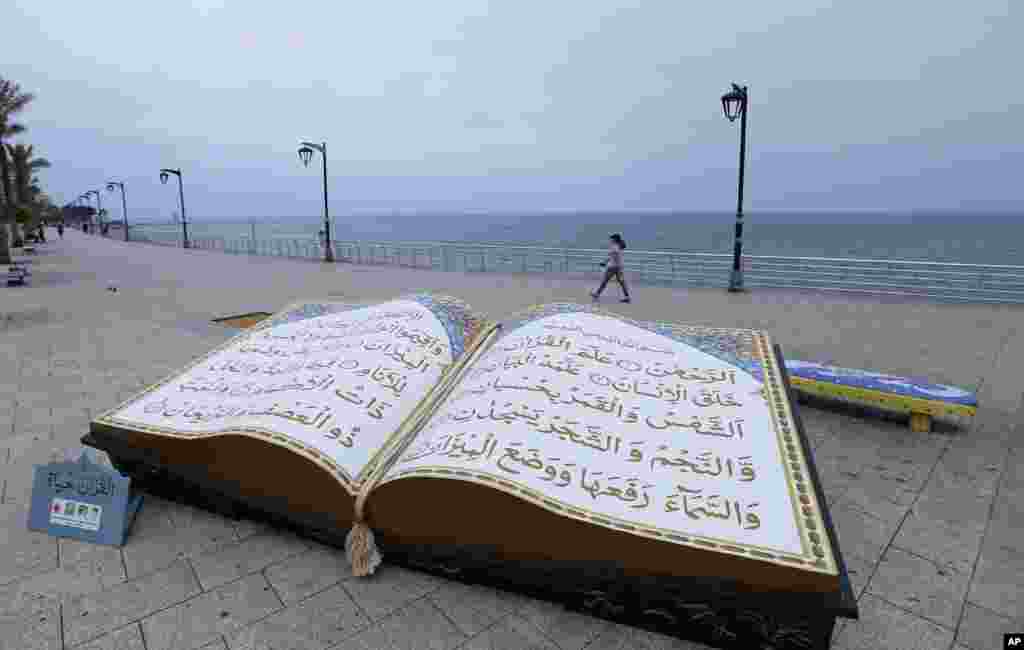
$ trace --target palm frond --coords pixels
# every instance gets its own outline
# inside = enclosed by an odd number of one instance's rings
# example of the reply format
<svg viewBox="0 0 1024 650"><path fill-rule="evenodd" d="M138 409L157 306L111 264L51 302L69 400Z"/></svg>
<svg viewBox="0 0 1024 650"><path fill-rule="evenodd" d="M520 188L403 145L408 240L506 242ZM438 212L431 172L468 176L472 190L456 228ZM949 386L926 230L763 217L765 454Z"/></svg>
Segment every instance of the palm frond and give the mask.
<svg viewBox="0 0 1024 650"><path fill-rule="evenodd" d="M17 113L24 109L36 97L31 93L21 91L20 85L9 80L0 78L0 122L5 121L7 116Z"/></svg>
<svg viewBox="0 0 1024 650"><path fill-rule="evenodd" d="M26 127L20 123L8 123L6 124L0 119L0 141L7 138L23 133L26 129Z"/></svg>

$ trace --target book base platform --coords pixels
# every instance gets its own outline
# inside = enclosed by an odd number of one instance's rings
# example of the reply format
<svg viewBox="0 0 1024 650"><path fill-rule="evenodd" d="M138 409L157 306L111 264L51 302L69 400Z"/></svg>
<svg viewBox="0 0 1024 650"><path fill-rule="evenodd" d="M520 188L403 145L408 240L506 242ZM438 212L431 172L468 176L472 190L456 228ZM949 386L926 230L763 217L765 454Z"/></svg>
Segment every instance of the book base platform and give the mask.
<svg viewBox="0 0 1024 650"><path fill-rule="evenodd" d="M510 563L501 559L501 548L474 548L455 544L416 545L378 535L377 540L386 562L461 582L493 587L560 604L566 608L611 621L725 649L770 648L777 650L823 650L829 648L837 617L856 618L856 605L845 568L841 576L842 589L836 594L777 592L752 593L725 578L705 579L631 575L620 570L614 562L586 563L546 559ZM121 447L115 441L90 433L82 442L107 451L118 470L130 476L136 488L160 497L213 511L232 519L247 518L284 528L331 546L343 548L347 532L324 522L296 516L273 505L228 495L222 487L148 462L139 451Z"/></svg>
<svg viewBox="0 0 1024 650"><path fill-rule="evenodd" d="M675 576L623 570L625 558L599 557L599 561L572 561L571 550L563 550L559 557L521 556L510 562L511 549L473 545L454 536L425 541L378 530L375 536L385 561L462 582L490 586L557 603L603 619L725 649L817 650L829 648L836 618L857 619L857 605L813 461L808 464L808 477L822 511L822 522L838 563L838 588L804 593L781 577L754 589L724 575L696 578L682 566ZM180 442L156 444L150 439L131 436L110 427L96 426L81 442L106 452L117 469L132 479L133 487L157 496L207 509L233 519L248 518L290 530L334 547L344 548L351 511L312 481L305 498L292 501L308 505L303 511L290 506L279 484L272 490L263 490L261 481L247 480L248 490L240 487L239 473L259 471L260 463L249 462L240 467L216 466L219 471L212 471L203 454L216 452L216 447L197 454L182 454ZM814 459L797 409L793 408L794 424L805 456ZM774 355L782 373L786 398L795 404L780 348L774 346ZM285 475L307 469L292 464ZM263 467L279 457L264 456ZM168 462L170 458L187 459L187 462Z"/></svg>

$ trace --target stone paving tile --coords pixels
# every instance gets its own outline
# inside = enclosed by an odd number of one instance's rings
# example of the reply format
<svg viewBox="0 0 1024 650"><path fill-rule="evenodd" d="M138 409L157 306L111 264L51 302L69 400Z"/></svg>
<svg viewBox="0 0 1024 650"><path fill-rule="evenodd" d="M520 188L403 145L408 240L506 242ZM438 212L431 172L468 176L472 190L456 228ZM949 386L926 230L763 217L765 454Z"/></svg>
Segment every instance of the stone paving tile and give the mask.
<svg viewBox="0 0 1024 650"><path fill-rule="evenodd" d="M0 446L7 439L14 436L14 416L13 409L9 410L0 410ZM6 458L0 453L0 464L6 463Z"/></svg>
<svg viewBox="0 0 1024 650"><path fill-rule="evenodd" d="M266 568L264 572L268 580L283 601L289 604L294 603L341 581L354 579L348 562L343 551L313 543L312 549Z"/></svg>
<svg viewBox="0 0 1024 650"><path fill-rule="evenodd" d="M341 585L335 585L299 603L243 629L226 639L230 650L317 650L331 646L352 636L370 625L370 620L358 607L353 599Z"/></svg>
<svg viewBox="0 0 1024 650"><path fill-rule="evenodd" d="M473 636L503 617L518 610L526 604L527 599L517 594L479 585L471 585L450 581L442 581L442 586L428 597L466 636Z"/></svg>
<svg viewBox="0 0 1024 650"><path fill-rule="evenodd" d="M235 542L234 528L228 520L218 515L175 503L162 502L153 515L145 516L150 505L148 495L147 502L143 505L128 542L123 550L128 576L131 578L161 569L182 558L194 557Z"/></svg>
<svg viewBox="0 0 1024 650"><path fill-rule="evenodd" d="M48 442L51 447L50 451L61 449L66 445L56 442L49 432L30 432L9 437L0 441L0 465L3 469L4 474L20 470L17 466L22 459L28 457L33 453L39 454L38 449L45 448ZM9 461L8 467L3 467L4 463Z"/></svg>
<svg viewBox="0 0 1024 650"><path fill-rule="evenodd" d="M234 540L234 523L220 515L191 506L171 502L169 512L170 516L176 528L185 528L194 529L201 532L203 536L217 538L223 541Z"/></svg>
<svg viewBox="0 0 1024 650"><path fill-rule="evenodd" d="M904 490L901 486L886 482L878 477L869 474L849 484L842 494L839 500L882 520L898 526L909 510L915 499L915 493Z"/></svg>
<svg viewBox="0 0 1024 650"><path fill-rule="evenodd" d="M1024 503L1022 499L1024 491L1011 492L1001 489L993 505L992 517L986 533L987 539L998 539L1001 546L1014 549L1024 554Z"/></svg>
<svg viewBox="0 0 1024 650"><path fill-rule="evenodd" d="M1001 478L1000 490L1003 492L1017 492L1024 491L1024 447L1006 449L1003 458L1005 461L1005 471ZM1014 440L1020 444L1020 439L1024 434L1024 425L1018 425L1015 429L1014 436Z"/></svg>
<svg viewBox="0 0 1024 650"><path fill-rule="evenodd" d="M805 432L813 450L818 448L826 441L833 439L834 435L833 427L835 423L834 417L826 411L816 408L805 406L799 406L799 415L804 425Z"/></svg>
<svg viewBox="0 0 1024 650"><path fill-rule="evenodd" d="M964 647L974 650L984 650L1001 647L1003 634L1012 633L1021 633L1024 629L1024 618L1009 618L967 601L957 634L956 641Z"/></svg>
<svg viewBox="0 0 1024 650"><path fill-rule="evenodd" d="M841 547L844 561L846 565L847 571L855 597L859 599L876 570L879 560L871 561L854 554L849 554Z"/></svg>
<svg viewBox="0 0 1024 650"><path fill-rule="evenodd" d="M949 444L947 452L942 459L943 466L950 470L970 473L999 472L1002 468L1008 452L1006 443L1000 440L987 440L982 437L988 434L974 430L968 433L964 433L952 439Z"/></svg>
<svg viewBox="0 0 1024 650"><path fill-rule="evenodd" d="M126 539L126 543L122 550L128 578L132 579L151 571L150 567L160 564L152 559L153 554L165 559L171 554L175 558L167 561L168 565L176 559L176 553L161 553L155 549L163 546L173 535L174 527L169 515L170 503L146 493L142 506L135 519Z"/></svg>
<svg viewBox="0 0 1024 650"><path fill-rule="evenodd" d="M968 594L968 600L998 613L1015 618L1024 618L1024 554L1011 547L1002 545L995 541L986 541L983 546Z"/></svg>
<svg viewBox="0 0 1024 650"><path fill-rule="evenodd" d="M373 621L377 621L400 608L440 588L442 580L431 575L391 565L382 565L371 577L347 581L345 587L359 606Z"/></svg>
<svg viewBox="0 0 1024 650"><path fill-rule="evenodd" d="M81 596L71 600L65 605L63 618L65 643L71 645L82 643L184 601L199 593L200 589L190 565L183 561L176 563L167 569L138 579L123 583L103 592Z"/></svg>
<svg viewBox="0 0 1024 650"><path fill-rule="evenodd" d="M923 520L916 516L908 516L898 531L893 541L893 546L912 552L938 562L946 563L961 573L970 574L977 558L983 534L983 530L970 526L964 527L951 525L941 521Z"/></svg>
<svg viewBox="0 0 1024 650"><path fill-rule="evenodd" d="M27 527L28 510L26 505L5 504L0 506L0 585L5 585L20 579L57 568L58 558L57 540L44 533L31 531Z"/></svg>
<svg viewBox="0 0 1024 650"><path fill-rule="evenodd" d="M64 440L78 440L89 431L89 414L87 410L79 407L59 408L54 407L53 412L53 430L55 439Z"/></svg>
<svg viewBox="0 0 1024 650"><path fill-rule="evenodd" d="M953 632L939 625L916 616L867 593L859 602L860 619L855 621L847 621L837 638L835 646L836 650L932 650L949 648L953 639Z"/></svg>
<svg viewBox="0 0 1024 650"><path fill-rule="evenodd" d="M962 572L948 565L935 562L890 546L886 552L867 591L895 605L948 628L954 630L961 613L971 575L970 571Z"/></svg>
<svg viewBox="0 0 1024 650"><path fill-rule="evenodd" d="M433 603L426 599L420 599L406 605L375 625L366 629L337 646L337 650L453 650L465 641L466 637L457 628Z"/></svg>
<svg viewBox="0 0 1024 650"><path fill-rule="evenodd" d="M518 614L533 624L564 650L579 650L608 630L612 623L577 612L571 611L558 604L534 599L527 599Z"/></svg>
<svg viewBox="0 0 1024 650"><path fill-rule="evenodd" d="M61 566L70 566L82 563L98 563L104 565L104 574L125 577L123 563L121 556L121 549L117 547L89 543L70 538L58 538Z"/></svg>
<svg viewBox="0 0 1024 650"><path fill-rule="evenodd" d="M142 627L148 650L173 650L199 647L222 636L231 634L283 607L262 574L255 574L227 584L183 602L143 620Z"/></svg>
<svg viewBox="0 0 1024 650"><path fill-rule="evenodd" d="M519 616L511 614L472 638L458 649L461 650L560 650L552 641L542 634L536 626Z"/></svg>
<svg viewBox="0 0 1024 650"><path fill-rule="evenodd" d="M607 631L603 633L592 643L586 646L587 650L708 650L710 646L690 641L678 639L622 625L614 624Z"/></svg>
<svg viewBox="0 0 1024 650"><path fill-rule="evenodd" d="M69 449L68 445L59 443L52 440L50 432L34 431L15 437L19 444L10 446L10 455L7 466L4 470L4 476L7 482L4 498L5 503L16 503L27 504L30 499L36 466L65 459Z"/></svg>
<svg viewBox="0 0 1024 650"><path fill-rule="evenodd" d="M39 401L35 403L26 403L29 398L23 396L26 394L20 394L18 404L13 412L14 420L14 434L36 432L44 432L49 433L52 429L52 413L50 407L46 405L50 396L46 393L40 393Z"/></svg>
<svg viewBox="0 0 1024 650"><path fill-rule="evenodd" d="M0 587L0 609L12 608L35 599L45 598L63 602L80 595L102 591L124 581L123 567L118 556L115 563L99 560L79 562L74 564L65 564L51 571L40 573Z"/></svg>
<svg viewBox="0 0 1024 650"><path fill-rule="evenodd" d="M983 529L989 516L990 506L995 496L995 488L999 473L995 472L972 473L958 469L952 469L941 461L913 507L913 516L956 526L969 526Z"/></svg>
<svg viewBox="0 0 1024 650"><path fill-rule="evenodd" d="M58 603L51 599L30 599L17 609L6 609L0 603L0 650L61 650L60 609Z"/></svg>
<svg viewBox="0 0 1024 650"><path fill-rule="evenodd" d="M208 590L250 573L257 571L309 549L309 545L291 533L271 531L266 533L253 536L243 541L226 545L212 552L202 554L192 558L192 564L204 590Z"/></svg>
<svg viewBox="0 0 1024 650"><path fill-rule="evenodd" d="M135 623L106 635L95 640L76 647L73 650L147 650L144 642L139 624Z"/></svg>
<svg viewBox="0 0 1024 650"><path fill-rule="evenodd" d="M241 519L232 521L235 530L236 539L243 540L256 534L270 531L273 528L268 525L249 519Z"/></svg>
<svg viewBox="0 0 1024 650"><path fill-rule="evenodd" d="M896 530L896 524L879 519L841 500L829 510L835 526L841 553L859 557L864 561L872 565L881 555L883 550L890 542Z"/></svg>

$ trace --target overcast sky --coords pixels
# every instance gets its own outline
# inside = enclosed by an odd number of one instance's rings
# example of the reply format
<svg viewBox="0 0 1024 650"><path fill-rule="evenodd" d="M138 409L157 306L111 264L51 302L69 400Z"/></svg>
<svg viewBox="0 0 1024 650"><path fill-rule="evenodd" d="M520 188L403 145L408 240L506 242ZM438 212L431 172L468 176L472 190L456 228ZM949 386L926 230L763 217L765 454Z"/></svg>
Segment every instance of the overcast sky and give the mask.
<svg viewBox="0 0 1024 650"><path fill-rule="evenodd" d="M321 209L319 162L304 170L294 152L300 138L328 142L332 212L612 210L734 210L739 126L724 119L719 98L733 80L750 87L746 210L1024 209L1024 85L1019 82L1019 62L1024 60L1024 7L1019 0L801 0L718 2L571 0L396 2L143 1L7 0L3 13L2 73L39 97L20 119L30 128L25 138L53 163L44 182L59 204L115 178L127 182L130 211L139 218L169 218L176 205L176 190L158 183L159 167L183 167L189 217L315 216Z"/></svg>

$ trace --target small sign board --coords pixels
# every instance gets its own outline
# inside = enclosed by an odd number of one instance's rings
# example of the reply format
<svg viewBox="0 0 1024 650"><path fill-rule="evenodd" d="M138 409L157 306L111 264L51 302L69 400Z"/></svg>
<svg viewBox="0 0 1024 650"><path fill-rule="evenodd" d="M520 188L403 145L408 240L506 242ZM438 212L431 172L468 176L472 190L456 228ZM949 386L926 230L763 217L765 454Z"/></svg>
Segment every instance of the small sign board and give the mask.
<svg viewBox="0 0 1024 650"><path fill-rule="evenodd" d="M36 467L27 528L59 537L67 537L98 544L122 546L128 531L142 503L143 495L131 493L130 478L122 475L114 469L93 462L84 451L78 461L54 462Z"/></svg>

